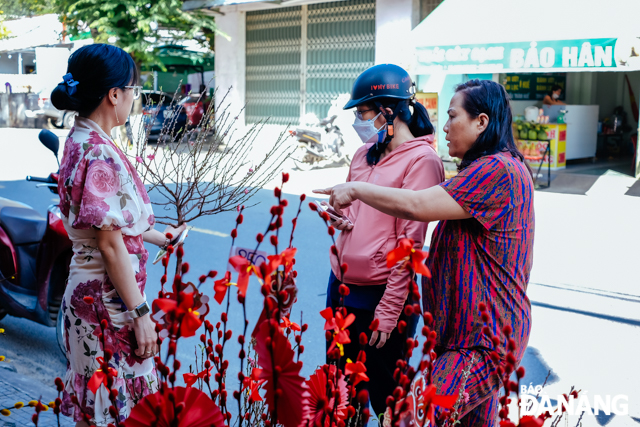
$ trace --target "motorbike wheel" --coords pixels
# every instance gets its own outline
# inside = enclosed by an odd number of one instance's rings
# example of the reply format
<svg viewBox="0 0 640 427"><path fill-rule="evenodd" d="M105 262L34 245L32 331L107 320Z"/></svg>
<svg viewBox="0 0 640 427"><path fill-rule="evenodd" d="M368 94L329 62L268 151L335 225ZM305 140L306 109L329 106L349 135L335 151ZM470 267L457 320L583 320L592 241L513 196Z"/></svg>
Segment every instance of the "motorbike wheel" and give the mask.
<svg viewBox="0 0 640 427"><path fill-rule="evenodd" d="M55 326L56 330L56 335L58 346L62 354L65 358L67 357L66 352L65 346L64 331L64 314L62 309L59 309L57 315L57 321Z"/></svg>
<svg viewBox="0 0 640 427"><path fill-rule="evenodd" d="M64 116L63 120L63 124L64 128L70 129L74 126L76 114L71 112L67 112Z"/></svg>

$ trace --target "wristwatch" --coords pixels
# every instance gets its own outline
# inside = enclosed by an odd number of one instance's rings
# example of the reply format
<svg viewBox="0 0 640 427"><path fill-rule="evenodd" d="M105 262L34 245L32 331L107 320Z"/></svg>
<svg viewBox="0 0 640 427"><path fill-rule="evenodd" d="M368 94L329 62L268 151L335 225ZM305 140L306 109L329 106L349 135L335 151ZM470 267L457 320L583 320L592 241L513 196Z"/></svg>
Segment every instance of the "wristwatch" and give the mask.
<svg viewBox="0 0 640 427"><path fill-rule="evenodd" d="M145 301L133 309L128 311L129 314L131 318L135 319L143 316L149 313L150 312L150 308L147 302L148 301Z"/></svg>

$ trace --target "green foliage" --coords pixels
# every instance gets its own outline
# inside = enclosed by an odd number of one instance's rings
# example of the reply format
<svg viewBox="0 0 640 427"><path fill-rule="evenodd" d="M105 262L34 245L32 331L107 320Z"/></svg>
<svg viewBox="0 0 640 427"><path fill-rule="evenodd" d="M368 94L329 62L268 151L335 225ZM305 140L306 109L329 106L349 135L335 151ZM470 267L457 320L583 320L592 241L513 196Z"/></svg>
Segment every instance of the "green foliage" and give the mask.
<svg viewBox="0 0 640 427"><path fill-rule="evenodd" d="M7 38L10 36L10 32L4 25L4 20L3 11L0 11L0 40Z"/></svg>
<svg viewBox="0 0 640 427"><path fill-rule="evenodd" d="M29 17L43 14L51 12L51 4L52 0L0 0L0 9L4 14L5 17L9 19L14 19L24 17Z"/></svg>
<svg viewBox="0 0 640 427"><path fill-rule="evenodd" d="M69 35L77 36L89 29L96 42L111 43L129 52L138 64L152 64L156 62L151 49L161 44L168 44L188 40L195 40L206 46L210 44L210 39L217 30L214 19L200 12L182 12L182 0L102 0L98 2L94 0L52 0L53 8L60 16L61 21L66 24Z"/></svg>

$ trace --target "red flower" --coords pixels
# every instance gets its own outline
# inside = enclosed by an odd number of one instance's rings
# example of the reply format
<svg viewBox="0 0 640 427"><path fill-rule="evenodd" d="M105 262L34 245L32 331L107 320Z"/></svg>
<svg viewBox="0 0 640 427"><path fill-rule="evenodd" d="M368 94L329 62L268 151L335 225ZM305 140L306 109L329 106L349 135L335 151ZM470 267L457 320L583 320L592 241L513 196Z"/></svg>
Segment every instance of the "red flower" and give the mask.
<svg viewBox="0 0 640 427"><path fill-rule="evenodd" d="M256 351L258 355L258 362L261 368L256 374L254 380L265 380L266 402L272 413L276 413L278 422L287 427L298 427L306 417L308 409L306 402L310 396L303 378L299 373L302 367L302 362L293 362L294 353L289 342L279 329L277 323L270 321L265 321L261 325L256 337Z"/></svg>
<svg viewBox="0 0 640 427"><path fill-rule="evenodd" d="M370 380L366 374L365 375L366 369L365 365L359 361L353 363L348 359L345 369L345 375L351 375L350 380L353 386L357 385L359 382L364 381L366 382Z"/></svg>
<svg viewBox="0 0 640 427"><path fill-rule="evenodd" d="M333 410L335 403L334 393L337 389L339 393L339 402L337 403L336 412L333 417L327 416L325 419L325 427L331 425L338 425L337 421L346 419L347 415L348 395L347 384L342 375L338 382L338 387L335 386L336 369L335 365L325 365L316 370L305 383L309 388L310 396L308 401L310 412L308 418L310 426L320 425L325 413L325 408L330 408ZM324 372L327 367L329 371L329 376Z"/></svg>
<svg viewBox="0 0 640 427"><path fill-rule="evenodd" d="M413 247L415 242L411 239L403 238L398 242L398 247L392 250L387 256L387 267L390 268L397 264L398 262L403 261L410 264L413 271L427 277L431 278L431 274L423 261L427 257L427 253L423 251L415 249Z"/></svg>
<svg viewBox="0 0 640 427"><path fill-rule="evenodd" d="M437 395L435 386L431 384L426 387L426 388L422 394L426 411L426 415L430 422L430 425L435 426L435 405L446 409L452 408L458 399L458 395Z"/></svg>
<svg viewBox="0 0 640 427"><path fill-rule="evenodd" d="M289 320L288 317L283 317L283 322L279 325L283 328L289 328L293 330L294 331L301 331L301 329L299 325Z"/></svg>
<svg viewBox="0 0 640 427"><path fill-rule="evenodd" d="M101 384L104 384L105 388L107 387L107 382L108 376L102 367L96 370L88 382L87 386L95 395ZM114 378L118 376L117 370L109 366L108 370L108 374ZM96 360L101 366L104 364L104 359L101 357L97 357Z"/></svg>
<svg viewBox="0 0 640 427"><path fill-rule="evenodd" d="M213 368L214 367L210 367L210 368L200 372L200 373L195 374L191 373L187 373L183 374L184 381L187 386L187 387L191 387L197 380L198 378L203 379L206 375L207 373L211 374L210 373Z"/></svg>
<svg viewBox="0 0 640 427"><path fill-rule="evenodd" d="M263 400L259 393L260 387L264 382L264 380L259 381L253 380L259 378L261 371L262 370L258 368L254 368L251 377L245 377L243 381L243 390L247 389L250 393L249 398L250 402L264 401Z"/></svg>
<svg viewBox="0 0 640 427"><path fill-rule="evenodd" d="M214 299L221 305L223 301L229 286L230 286L231 273L227 271L222 279L218 280L214 282L214 290L215 294Z"/></svg>
<svg viewBox="0 0 640 427"><path fill-rule="evenodd" d="M324 330L328 330L333 329L334 331L333 341L327 353L331 352L337 345L340 349L342 356L343 354L343 345L351 342L349 335L346 330L353 322L355 319L355 315L351 313L345 319L339 310L337 311L334 317L332 308L329 307L319 313L326 319Z"/></svg>
<svg viewBox="0 0 640 427"><path fill-rule="evenodd" d="M147 427L151 426L166 427L172 426L183 427L225 427L224 418L221 412L214 402L204 393L195 387L177 387L169 389L146 396L132 409L131 413L124 423L124 427ZM174 405L169 398L170 394L174 396L176 406L182 407L177 415L174 410Z"/></svg>
<svg viewBox="0 0 640 427"><path fill-rule="evenodd" d="M172 298L159 298L153 301L154 317L160 310L165 313L170 323L175 322L179 323L180 336L185 337L194 336L197 329L201 326L203 321L200 317L200 313L193 310L195 293L188 293L180 292L180 296L181 300L179 305L177 300Z"/></svg>
<svg viewBox="0 0 640 427"><path fill-rule="evenodd" d="M243 296L245 296L251 274L255 272L255 268L251 262L245 258L239 255L237 255L230 258L229 262L234 268L238 274L238 282L237 280L238 293Z"/></svg>

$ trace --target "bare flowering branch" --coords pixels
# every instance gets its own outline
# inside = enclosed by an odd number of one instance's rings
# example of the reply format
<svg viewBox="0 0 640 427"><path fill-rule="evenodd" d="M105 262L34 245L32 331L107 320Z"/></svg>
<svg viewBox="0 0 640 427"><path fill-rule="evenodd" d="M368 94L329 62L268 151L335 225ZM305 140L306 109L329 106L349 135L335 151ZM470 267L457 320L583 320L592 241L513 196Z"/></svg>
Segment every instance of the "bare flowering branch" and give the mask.
<svg viewBox="0 0 640 427"><path fill-rule="evenodd" d="M129 152L143 181L162 196L162 200L152 202L161 208L156 213L157 222L165 224L181 224L204 216L232 210L245 203L271 180L291 153L287 144L283 143L286 130L279 134L275 141L259 141L260 145L267 148L263 156L256 158L254 150L258 136L264 134L266 120L250 125L246 130L237 122L242 110L234 113L233 108L227 100L228 91L218 105L211 102L197 127L193 129L176 128L177 120L170 119L184 108L175 96L164 111L163 128L155 145L149 144L150 126L156 119L164 100L155 105L148 100L142 117L133 121L132 128L137 130L133 136L132 147L133 153ZM206 89L198 100L202 100Z"/></svg>

